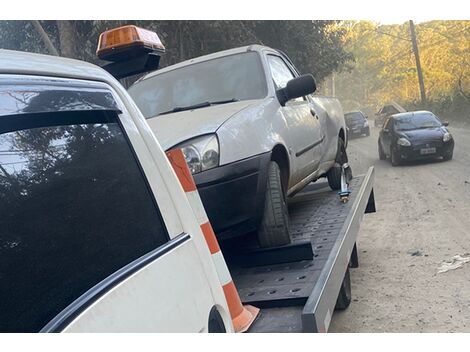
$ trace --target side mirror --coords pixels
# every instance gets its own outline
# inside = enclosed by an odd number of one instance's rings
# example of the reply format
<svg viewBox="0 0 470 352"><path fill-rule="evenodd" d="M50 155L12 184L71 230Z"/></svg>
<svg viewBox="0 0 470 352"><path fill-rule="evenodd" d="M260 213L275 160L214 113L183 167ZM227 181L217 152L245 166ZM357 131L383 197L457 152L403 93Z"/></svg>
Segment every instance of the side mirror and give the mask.
<svg viewBox="0 0 470 352"><path fill-rule="evenodd" d="M316 83L314 77L310 74L306 74L295 78L287 82L286 87L280 89L276 91L276 94L281 105L281 106L285 106L286 102L290 100L302 97L314 93L316 90Z"/></svg>
<svg viewBox="0 0 470 352"><path fill-rule="evenodd" d="M446 127L449 125L449 122L445 121L447 122L443 122L442 125Z"/></svg>

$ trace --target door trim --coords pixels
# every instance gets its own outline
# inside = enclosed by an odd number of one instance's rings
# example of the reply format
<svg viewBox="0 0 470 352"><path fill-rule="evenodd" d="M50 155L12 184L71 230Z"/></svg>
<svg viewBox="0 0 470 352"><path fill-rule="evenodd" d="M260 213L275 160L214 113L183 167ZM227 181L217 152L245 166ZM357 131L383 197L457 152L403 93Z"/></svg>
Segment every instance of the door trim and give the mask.
<svg viewBox="0 0 470 352"><path fill-rule="evenodd" d="M133 274L139 270L167 253L180 246L191 238L187 233L182 233L159 247L137 259L115 272L91 288L74 301L42 328L39 332L59 332L69 325L73 320L87 308L106 293Z"/></svg>
<svg viewBox="0 0 470 352"><path fill-rule="evenodd" d="M295 156L298 157L310 150L322 143L324 140L324 136L322 136L322 138L314 143L304 148L297 152L296 152Z"/></svg>

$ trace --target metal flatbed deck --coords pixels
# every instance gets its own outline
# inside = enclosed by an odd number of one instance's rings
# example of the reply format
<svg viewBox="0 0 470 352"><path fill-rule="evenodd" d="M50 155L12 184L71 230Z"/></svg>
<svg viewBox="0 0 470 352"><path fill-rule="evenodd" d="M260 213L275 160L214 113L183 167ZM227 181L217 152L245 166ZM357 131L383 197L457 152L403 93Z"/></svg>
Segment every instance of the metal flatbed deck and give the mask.
<svg viewBox="0 0 470 352"><path fill-rule="evenodd" d="M229 263L233 278L243 302L262 308L259 316L249 331L254 332L327 332L347 267L358 258L355 245L360 223L365 212L375 212L373 191L374 170L372 166L365 175L354 177L350 183L351 194L348 203L341 203L337 191L331 191L326 182L312 184L289 201L290 225L292 244L288 246L261 253L255 251L246 255L244 260Z"/></svg>

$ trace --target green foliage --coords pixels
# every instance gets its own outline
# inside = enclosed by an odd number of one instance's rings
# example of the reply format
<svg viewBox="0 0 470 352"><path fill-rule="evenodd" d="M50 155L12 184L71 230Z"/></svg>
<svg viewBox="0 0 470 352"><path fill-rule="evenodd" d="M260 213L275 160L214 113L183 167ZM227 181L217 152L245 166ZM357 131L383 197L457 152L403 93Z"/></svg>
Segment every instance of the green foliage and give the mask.
<svg viewBox="0 0 470 352"><path fill-rule="evenodd" d="M368 107L376 111L380 106L393 100L409 108L425 108L445 113L449 116L467 116L470 108L470 21L433 21L416 24L416 30L427 99L426 107L419 103L420 97L415 58L412 50L408 22L401 25L381 25L368 21L350 22L341 23L346 32L347 45L344 49L354 55L356 62L348 67L344 66L336 81L336 90L347 110Z"/></svg>
<svg viewBox="0 0 470 352"><path fill-rule="evenodd" d="M162 58L162 66L170 65L181 61L217 51L252 44L264 44L284 51L292 60L302 73L312 73L320 81L332 72L352 59L352 55L343 50L345 30L337 26L335 21L130 21L40 21L59 52L64 55L92 62L99 63L95 53L98 37L102 31L126 24L133 24L157 31L168 51ZM29 21L0 21L0 48L48 53L39 35Z"/></svg>

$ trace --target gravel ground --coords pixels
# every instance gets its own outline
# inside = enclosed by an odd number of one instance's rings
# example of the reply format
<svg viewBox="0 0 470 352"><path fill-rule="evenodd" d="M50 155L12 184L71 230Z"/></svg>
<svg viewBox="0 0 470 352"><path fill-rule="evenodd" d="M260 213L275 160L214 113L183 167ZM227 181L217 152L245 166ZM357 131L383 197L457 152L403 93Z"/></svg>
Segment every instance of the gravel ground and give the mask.
<svg viewBox="0 0 470 352"><path fill-rule="evenodd" d="M453 160L446 162L441 161L421 162L392 168L389 161L379 161L377 149L378 129L372 129L372 136L351 140L348 149L354 174L365 173L369 166L373 165L376 171L375 186L376 213L364 216L358 240L360 267L351 271L353 302L345 312L335 312L328 332L470 332L470 262L458 269L438 274L437 269L440 263L458 254L463 255L470 252L470 129L450 128L456 142Z"/></svg>

